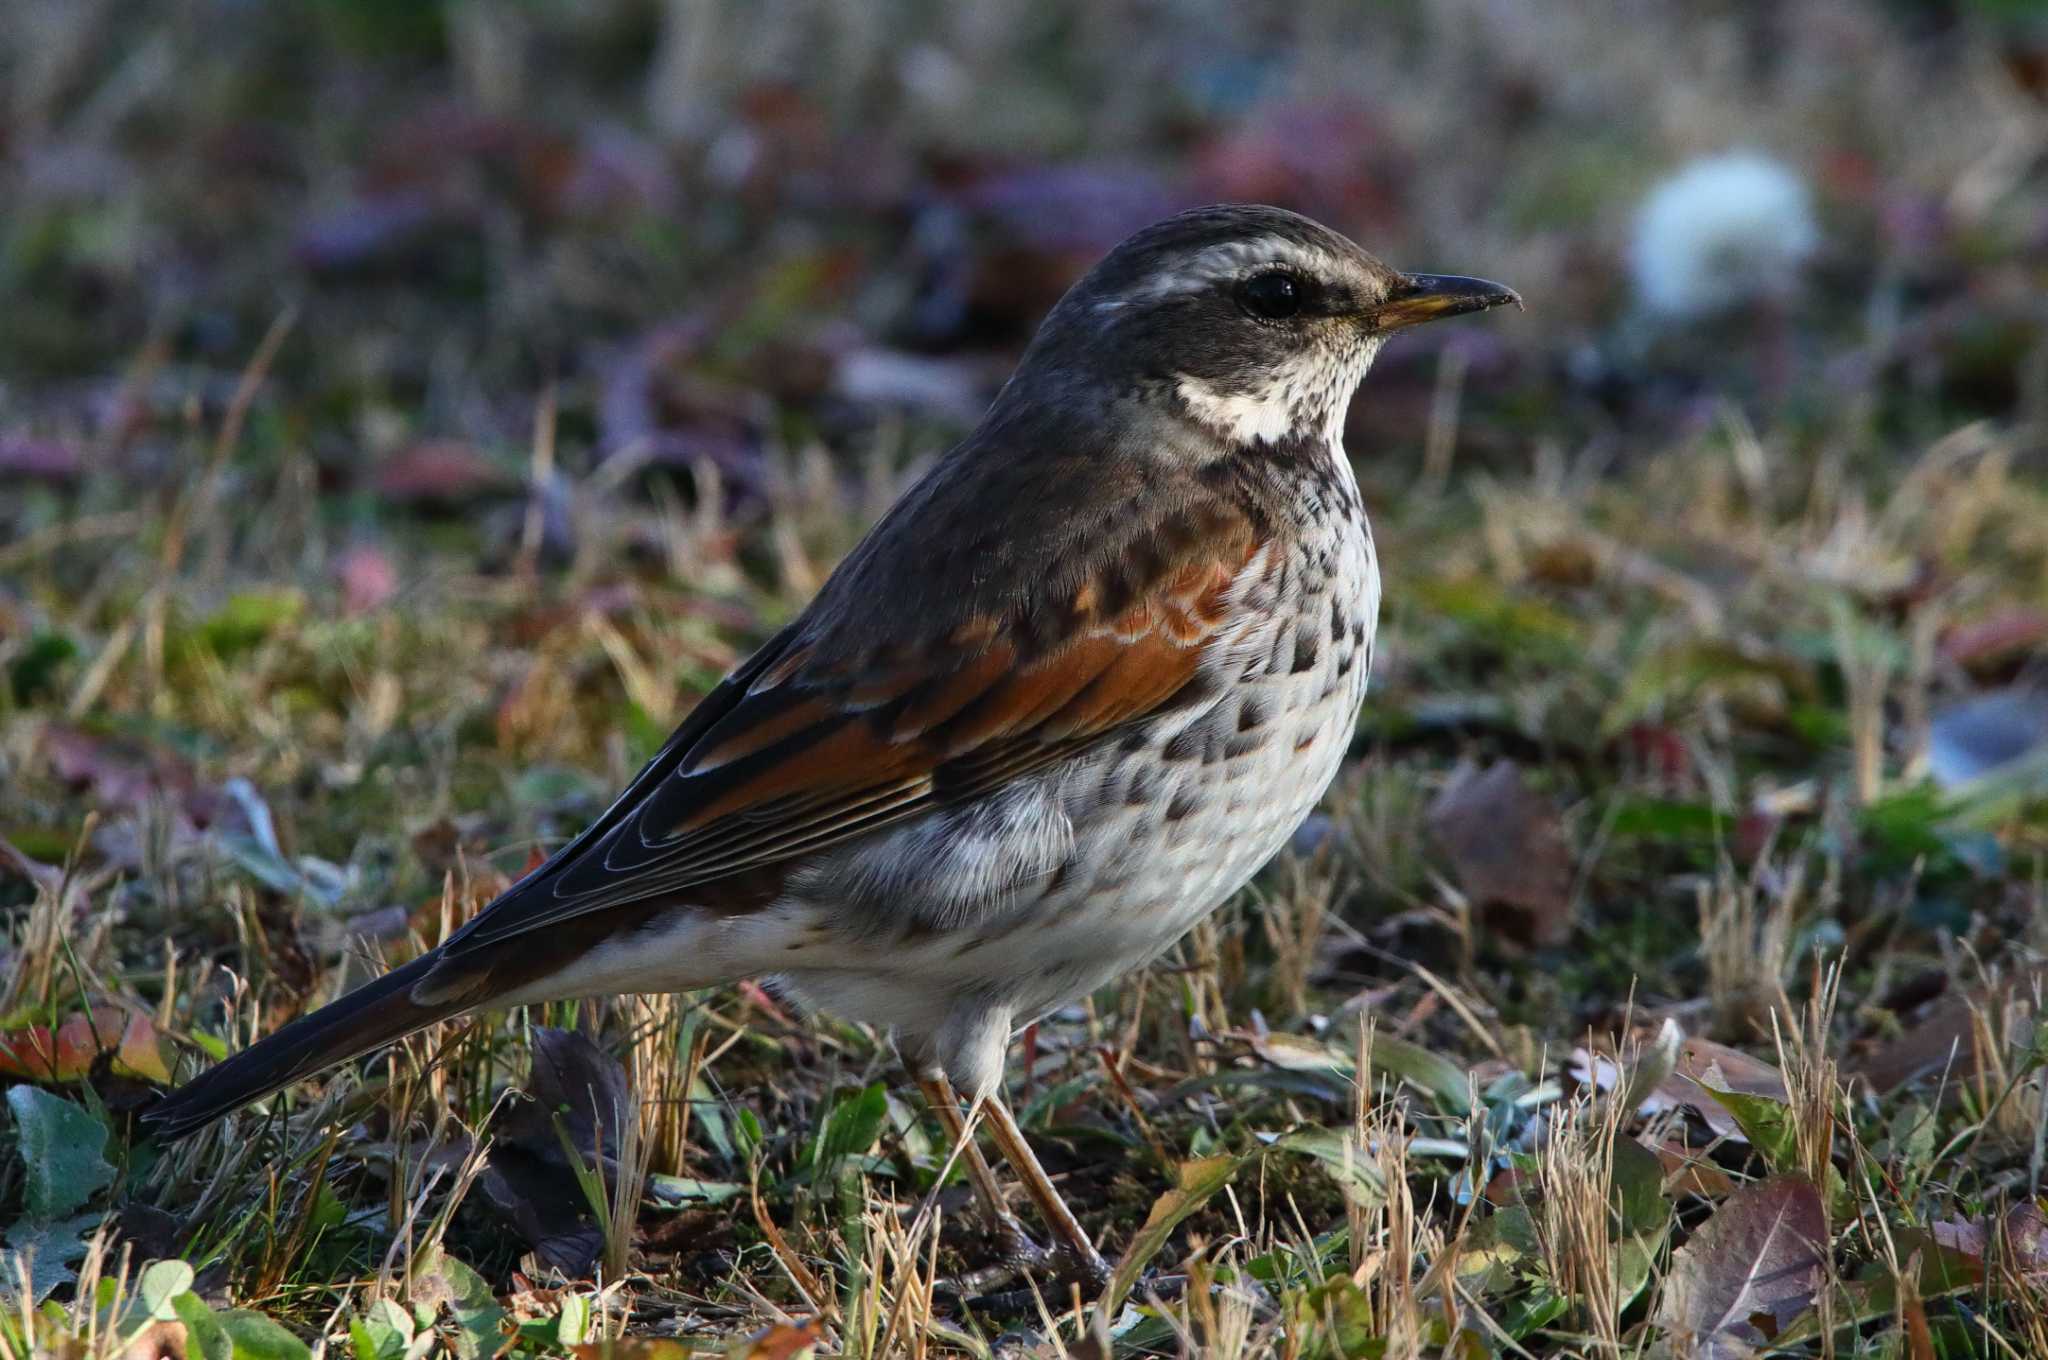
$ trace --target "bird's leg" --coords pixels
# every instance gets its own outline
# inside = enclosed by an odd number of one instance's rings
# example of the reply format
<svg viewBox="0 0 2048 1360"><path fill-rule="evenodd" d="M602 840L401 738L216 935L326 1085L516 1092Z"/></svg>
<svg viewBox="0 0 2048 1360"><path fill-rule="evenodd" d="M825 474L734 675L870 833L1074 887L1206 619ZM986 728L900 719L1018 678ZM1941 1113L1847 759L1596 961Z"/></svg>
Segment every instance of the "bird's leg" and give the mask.
<svg viewBox="0 0 2048 1360"><path fill-rule="evenodd" d="M953 1146L961 1151L974 1192L990 1222L990 1228L1007 1260L1028 1266L1041 1266L1050 1255L1030 1237L1019 1219L1008 1209L993 1171L964 1120L958 1100L948 1078L941 1073L919 1074L918 1083L927 1103L938 1116Z"/></svg>
<svg viewBox="0 0 2048 1360"><path fill-rule="evenodd" d="M1091 1296L1100 1294L1110 1281L1110 1268L1049 1179L1003 1100L993 1093L982 1102L993 1138L1003 1155L1021 1179L1039 1214L1060 1240L1060 1251L1069 1273Z"/></svg>

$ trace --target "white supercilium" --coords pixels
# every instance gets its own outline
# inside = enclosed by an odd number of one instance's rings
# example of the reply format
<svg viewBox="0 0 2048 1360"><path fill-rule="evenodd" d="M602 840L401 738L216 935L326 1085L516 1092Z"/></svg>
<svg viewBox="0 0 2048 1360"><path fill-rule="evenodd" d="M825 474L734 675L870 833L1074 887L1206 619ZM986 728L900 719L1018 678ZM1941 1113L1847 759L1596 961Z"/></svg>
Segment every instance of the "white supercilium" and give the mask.
<svg viewBox="0 0 2048 1360"><path fill-rule="evenodd" d="M1638 297L1647 311L1675 319L1703 317L1754 302L1785 298L1795 288L1800 270L1819 243L1810 194L1803 180L1784 164L1753 152L1736 152L1697 159L1658 184L1641 203L1636 222L1630 258Z"/></svg>

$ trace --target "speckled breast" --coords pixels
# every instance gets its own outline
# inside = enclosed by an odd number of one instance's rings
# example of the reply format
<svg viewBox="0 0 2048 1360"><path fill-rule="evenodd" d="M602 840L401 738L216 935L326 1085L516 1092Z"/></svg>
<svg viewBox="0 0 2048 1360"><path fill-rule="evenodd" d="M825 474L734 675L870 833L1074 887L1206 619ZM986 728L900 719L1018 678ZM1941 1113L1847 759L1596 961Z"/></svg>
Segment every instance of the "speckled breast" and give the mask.
<svg viewBox="0 0 2048 1360"><path fill-rule="evenodd" d="M955 967L991 951L984 984L1014 1006L1021 1021L1070 1001L1160 953L1233 893L1279 850L1328 788L1346 751L1368 677L1380 589L1369 527L1352 504L1318 504L1307 533L1254 559L1240 580L1242 624L1218 652L1213 701L1156 721L1062 773L1062 799L1076 835L1072 854L1031 900L987 925L992 939L956 952Z"/></svg>

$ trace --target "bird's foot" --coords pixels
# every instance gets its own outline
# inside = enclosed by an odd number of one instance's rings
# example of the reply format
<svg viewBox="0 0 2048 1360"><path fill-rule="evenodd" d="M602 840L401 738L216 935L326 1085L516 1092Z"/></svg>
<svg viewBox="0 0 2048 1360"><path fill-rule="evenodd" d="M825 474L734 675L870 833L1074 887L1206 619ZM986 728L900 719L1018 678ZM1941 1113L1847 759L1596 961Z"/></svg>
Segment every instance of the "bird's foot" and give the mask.
<svg viewBox="0 0 2048 1360"><path fill-rule="evenodd" d="M1004 1265L1014 1269L1036 1272L1045 1271L1055 1259L1054 1255L1032 1237L1017 1216L1005 1211L993 1216L988 1228L989 1237Z"/></svg>
<svg viewBox="0 0 2048 1360"><path fill-rule="evenodd" d="M1078 1285L1084 1299L1091 1300L1101 1296L1107 1290L1112 1274L1111 1268L1103 1256L1090 1244L1061 1244L1052 1255L1056 1273L1055 1278L1063 1285Z"/></svg>

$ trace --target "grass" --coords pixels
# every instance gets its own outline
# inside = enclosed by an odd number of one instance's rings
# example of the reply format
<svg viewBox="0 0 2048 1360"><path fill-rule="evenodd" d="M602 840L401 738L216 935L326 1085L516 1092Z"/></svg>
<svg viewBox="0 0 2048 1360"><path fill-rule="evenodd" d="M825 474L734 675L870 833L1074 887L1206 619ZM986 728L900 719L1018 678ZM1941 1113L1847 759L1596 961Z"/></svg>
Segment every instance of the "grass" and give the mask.
<svg viewBox="0 0 2048 1360"><path fill-rule="evenodd" d="M789 19L835 52L828 76L770 79L766 30L623 2L583 13L309 10L303 26L201 6L107 35L57 5L24 8L61 71L14 96L0 294L23 320L0 339L0 451L72 449L71 471L0 490L0 1223L0 1355L491 1353L1242 1356L2035 1355L2048 1345L2048 1051L2038 1035L2048 793L2039 745L1954 777L1961 704L2031 700L2048 619L2048 484L2040 476L2039 189L1970 127L2026 127L2022 25L1791 4L1770 33L1663 8L1602 47L1598 22L1560 18L1522 56L1427 9L1371 42L1334 9L1277 57L1240 18L1030 17L1005 5L908 57L857 20ZM1530 317L1390 351L1354 407L1350 435L1389 581L1373 687L1345 773L1291 850L1162 961L1038 1026L1011 1050L1010 1095L1044 1160L1118 1271L1110 1297L1081 1301L1001 1269L948 1144L880 1033L785 1011L756 988L537 1008L436 1029L172 1148L135 1122L154 1089L429 946L590 817L719 675L796 610L880 508L957 432L1078 250L963 209L968 247L910 205L950 174L1073 212L1034 171L1078 164L1103 183L1256 169L1295 107L1338 122L1373 156L1289 165L1276 190L1413 262L1529 279ZM1718 133L1811 151L1834 247L1789 315L1739 314L1706 335L1630 339L1615 221L1699 117ZM830 167L859 159L850 128L874 134L877 207L854 208ZM1868 89L1792 78L1853 37ZM997 104L944 120L916 102L959 77ZM1933 240L1884 235L1948 185ZM1722 51L1722 65L1681 81L1653 50ZM1475 131L1471 90L1538 111ZM1468 154L1433 176L1423 163L1450 128ZM123 167L89 194L51 167ZM1875 108L1927 110L1910 145ZM1769 37L1790 75L1731 56ZM193 195L194 165L224 165L212 207ZM1107 51L1160 76L1134 94ZM1339 54L1381 87L1332 84Z"/></svg>

